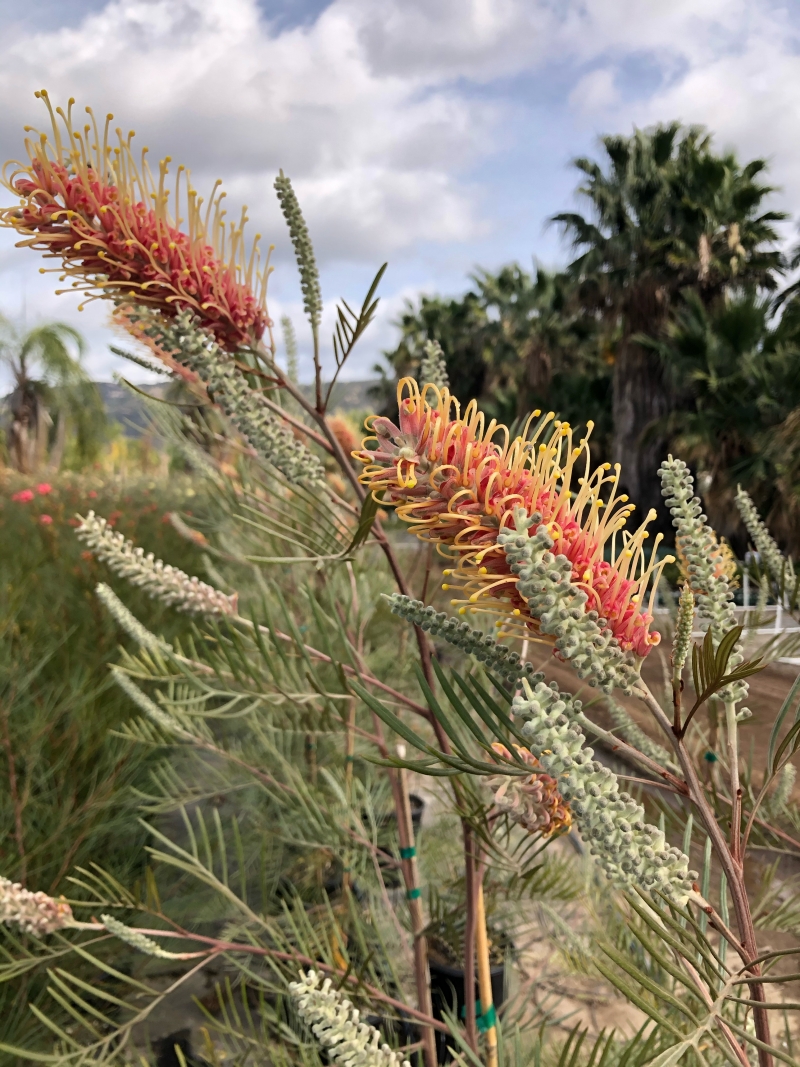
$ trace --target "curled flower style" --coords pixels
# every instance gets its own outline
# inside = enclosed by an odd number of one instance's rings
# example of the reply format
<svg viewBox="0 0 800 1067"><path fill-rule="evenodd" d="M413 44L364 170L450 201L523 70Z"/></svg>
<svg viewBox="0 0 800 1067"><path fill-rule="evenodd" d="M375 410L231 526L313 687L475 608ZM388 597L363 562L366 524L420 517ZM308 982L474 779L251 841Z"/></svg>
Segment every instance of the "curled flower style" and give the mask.
<svg viewBox="0 0 800 1067"><path fill-rule="evenodd" d="M494 805L529 833L540 832L544 837L569 830L572 822L571 812L558 791L557 784L553 778L541 772L539 762L528 749L515 745L515 750L519 758L534 771L529 777L521 777L505 775L487 776L483 782L494 792ZM500 743L493 743L491 747L502 758L510 761L512 757L508 749Z"/></svg>
<svg viewBox="0 0 800 1067"><path fill-rule="evenodd" d="M661 638L651 630L653 601L660 571L671 556L657 562L658 534L648 560L645 550L646 527L654 512L632 534L624 528L634 506L619 491L620 465L604 464L591 472L587 434L576 443L570 425L534 411L520 436L511 441L508 429L493 420L487 425L473 400L461 416L459 404L448 391L428 383L421 392L414 379L405 378L398 385L399 427L383 416L366 420L373 434L353 456L365 465L360 479L386 504L393 505L419 538L436 543L455 563L445 587L461 590L461 598L452 600L462 613L473 607L494 612L504 619L515 618L529 635L531 631L553 639L541 627L538 609L527 598L500 541L500 531L515 532L520 511L546 535L553 558L569 562L569 583L585 595L585 610L622 652L643 658Z"/></svg>
<svg viewBox="0 0 800 1067"><path fill-rule="evenodd" d="M92 109L85 108L90 120L81 130L73 126L71 99L66 110L53 108L45 90L35 94L48 106L53 134L39 133L25 142L30 162L26 165L11 161L3 169L3 185L19 198L19 205L0 210L0 224L14 229L23 238L18 244L42 250L47 258L61 260L61 266L52 269L72 279L72 288L87 294L87 299L106 297L147 305L168 316L189 308L222 345L235 348L261 338L269 323L265 302L268 265L261 265L257 237L248 256L243 234L247 213L243 210L238 223L227 223L218 181L205 207L189 181L189 173L182 165L178 168L171 211L167 209L171 191L167 188L169 156L161 162L157 179L150 173L144 148L137 164L131 145L133 134L116 130L116 145L109 142L111 115L107 115L101 135ZM181 177L185 182L185 205L181 204Z"/></svg>
<svg viewBox="0 0 800 1067"><path fill-rule="evenodd" d="M63 898L58 900L41 891L33 892L24 888L18 883L14 883L4 877L0 877L0 922L13 923L19 926L22 931L41 937L74 924L73 914L70 905Z"/></svg>

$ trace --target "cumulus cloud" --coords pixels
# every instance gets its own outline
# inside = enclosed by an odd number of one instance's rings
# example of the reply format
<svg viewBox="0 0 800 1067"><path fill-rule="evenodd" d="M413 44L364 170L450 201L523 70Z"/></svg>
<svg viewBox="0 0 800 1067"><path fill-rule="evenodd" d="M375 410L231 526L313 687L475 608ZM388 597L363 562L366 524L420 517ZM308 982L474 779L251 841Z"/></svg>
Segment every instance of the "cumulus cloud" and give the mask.
<svg viewBox="0 0 800 1067"><path fill-rule="evenodd" d="M600 68L589 72L581 78L569 94L569 104L581 114L590 115L606 112L619 102L619 94L615 82L615 74L613 70L606 68Z"/></svg>
<svg viewBox="0 0 800 1067"><path fill-rule="evenodd" d="M134 123L155 158L167 153L190 166L200 191L223 176L231 205L247 202L255 230L277 243L277 261L286 266L291 253L271 186L279 167L292 176L312 230L325 282L352 297L351 282L385 259L404 264L394 290L387 276L387 309L359 366L363 371L389 336L388 311L417 277L438 288L437 264L460 262L465 275L477 261L493 262L513 254L497 245L508 192L516 202L530 195L531 172L513 161L521 143L543 144L542 115L558 132L548 134L548 152L531 154L537 188L560 190L560 203L532 205L527 231L532 252L542 217L564 205L572 185L564 162L588 149L587 135L675 118L706 123L744 156L769 155L789 208L800 202L800 114L793 105L800 79L796 20L771 0L567 0L333 0L314 18L296 26L270 18L266 0L211 0L64 0L35 31L23 18L5 27L0 43L0 155L19 156L22 124L45 125L44 111L31 94L45 84L53 97L113 110L125 130ZM7 238L0 239L0 307L9 313L24 288L30 310L54 313L48 279L39 279L34 256L10 253ZM298 299L291 272L282 270L271 292L273 317ZM98 346L104 337L101 311L89 310L81 323ZM54 302L59 316L74 319L73 304Z"/></svg>
<svg viewBox="0 0 800 1067"><path fill-rule="evenodd" d="M377 251L397 251L419 239L448 241L469 235L476 224L469 190L459 185L456 171L486 150L497 109L477 101L468 102L442 84L434 89L373 69L358 35L357 10L334 3L311 25L273 34L252 0L114 0L77 26L20 37L5 48L0 65L0 92L5 104L0 126L2 148L18 150L20 124L45 117L29 98L45 76L52 97L112 109L126 128L134 119L152 147L192 164L198 183L223 173L230 186L249 191L251 215L259 228L275 225L270 180L281 167L310 191L309 213L317 227L320 258L367 253L370 233Z"/></svg>
<svg viewBox="0 0 800 1067"><path fill-rule="evenodd" d="M699 122L714 130L718 147L735 147L741 158L763 157L769 161L771 178L783 187L778 199L784 208L796 212L800 206L800 112L795 105L800 84L800 55L797 50L797 34L776 35L777 24L768 25L750 38L744 47L728 54L710 58L658 93L637 110L642 121L651 122L664 115L676 115L688 122Z"/></svg>

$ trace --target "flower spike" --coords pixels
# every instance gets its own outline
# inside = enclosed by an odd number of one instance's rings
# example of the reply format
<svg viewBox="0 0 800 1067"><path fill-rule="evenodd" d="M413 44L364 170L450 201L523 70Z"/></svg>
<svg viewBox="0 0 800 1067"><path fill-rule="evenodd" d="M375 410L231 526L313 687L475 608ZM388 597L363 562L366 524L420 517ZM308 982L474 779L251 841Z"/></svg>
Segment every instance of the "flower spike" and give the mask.
<svg viewBox="0 0 800 1067"><path fill-rule="evenodd" d="M76 534L96 557L107 564L111 569L134 585L143 588L150 596L189 614L212 616L235 616L237 608L237 594L227 595L206 583L154 558L153 552L146 554L109 525L108 521L90 511L76 528Z"/></svg>
<svg viewBox="0 0 800 1067"><path fill-rule="evenodd" d="M333 988L331 978L323 978L318 972L300 972L300 981L290 983L289 988L297 1013L309 1028L332 1062L343 1067L410 1067L409 1062L384 1042L379 1031L368 1023L361 1020L361 1014L341 992Z"/></svg>
<svg viewBox="0 0 800 1067"><path fill-rule="evenodd" d="M531 685L523 679L521 692L513 700L514 716L543 772L555 780L559 794L568 805L580 833L612 882L623 889L637 884L647 891L659 890L679 905L684 905L692 893L696 872L689 870L689 860L679 849L667 843L663 831L647 823L643 806L619 788L619 781L614 772L593 758L593 749L587 745L581 725L583 718L581 701L559 690L556 683Z"/></svg>
<svg viewBox="0 0 800 1067"><path fill-rule="evenodd" d="M70 906L63 897L58 900L41 891L35 892L28 890L4 877L0 877L0 922L16 924L23 931L40 938L45 935L70 926L74 925L73 913Z"/></svg>
<svg viewBox="0 0 800 1067"><path fill-rule="evenodd" d="M191 184L188 171L181 165L177 170L174 193L168 188L169 156L161 162L157 179L149 169L144 148L138 162L133 153L132 136L116 129L116 144L109 138L112 115L108 114L101 134L91 108L85 108L90 121L78 129L73 122L73 99L65 110L52 107L46 90L35 94L49 110L52 131L25 139L29 163L7 162L1 183L20 200L17 206L0 209L0 225L15 229L22 239L18 244L42 250L46 258L61 260L62 281L72 277L72 289L87 293L87 299L103 297L146 305L169 317L182 309L190 309L225 348L236 348L260 339L269 323L266 305L267 263L261 266L257 237L248 255L244 241L245 209L237 223L227 223L218 181L206 205Z"/></svg>
<svg viewBox="0 0 800 1067"><path fill-rule="evenodd" d="M441 389L449 387L449 381L444 353L438 341L428 340L425 344L419 370L421 380L427 383L431 383Z"/></svg>
<svg viewBox="0 0 800 1067"><path fill-rule="evenodd" d="M660 641L660 634L651 631L653 601L661 569L672 557L657 560L658 535L649 556L645 551L648 519L632 533L624 528L634 506L619 491L620 468L606 463L591 472L587 434L576 442L570 425L535 411L520 436L511 441L507 428L492 421L487 425L474 400L463 411L448 389L429 383L420 388L414 379L405 378L398 385L399 427L385 417L371 417L366 424L373 434L353 456L365 466L360 478L385 504L393 505L419 538L435 543L455 562L444 587L460 591L452 602L460 611L487 610L511 622L510 633L554 637L553 629L541 624L546 605L535 605L527 595L502 540L541 533L549 542L547 550L564 570L571 602L562 606L588 616L597 629L585 638L612 650L607 666L587 669L595 684L630 686L637 663ZM517 527L521 512L526 529ZM557 654L569 659L557 645Z"/></svg>

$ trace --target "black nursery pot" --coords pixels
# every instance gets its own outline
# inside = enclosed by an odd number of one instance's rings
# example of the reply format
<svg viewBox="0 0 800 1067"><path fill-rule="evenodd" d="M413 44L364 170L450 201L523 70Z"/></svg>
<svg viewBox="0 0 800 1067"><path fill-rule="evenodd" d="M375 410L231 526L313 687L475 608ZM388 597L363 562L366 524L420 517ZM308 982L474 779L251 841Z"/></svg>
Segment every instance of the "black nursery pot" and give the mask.
<svg viewBox="0 0 800 1067"><path fill-rule="evenodd" d="M389 1045L394 1048L404 1047L420 1041L420 1035L418 1027L414 1025L408 1016L401 1012L398 1017L377 1015L370 1015L366 1017L366 1022L379 1030ZM405 1056L413 1067L424 1067L424 1061L421 1048Z"/></svg>
<svg viewBox="0 0 800 1067"><path fill-rule="evenodd" d="M454 1005L457 1018L463 1021L466 1013L464 969L455 967L429 959L431 999L434 1019L444 1020L444 1012L452 1013ZM505 963L492 966L490 970L493 1003L497 1011L505 1000ZM450 1035L436 1030L436 1041L437 1061L442 1064L450 1062L452 1058L447 1046L454 1043ZM479 998L477 977L476 973L475 989L476 1011Z"/></svg>

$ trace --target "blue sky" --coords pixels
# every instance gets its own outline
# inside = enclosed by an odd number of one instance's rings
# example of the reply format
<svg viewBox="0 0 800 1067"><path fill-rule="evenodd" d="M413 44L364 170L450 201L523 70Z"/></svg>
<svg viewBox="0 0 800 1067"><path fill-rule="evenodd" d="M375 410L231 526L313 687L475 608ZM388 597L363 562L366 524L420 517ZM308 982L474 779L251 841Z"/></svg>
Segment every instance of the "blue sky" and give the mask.
<svg viewBox="0 0 800 1067"><path fill-rule="evenodd" d="M715 131L718 147L735 147L741 157L767 156L779 191L773 204L800 216L800 7L761 0L372 0L29 0L0 0L0 155L20 157L25 122L45 128L45 114L32 92L46 86L54 99L109 110L157 156L168 154L189 166L200 190L223 178L231 206L247 202L255 230L276 246L269 301L273 319L287 312L304 338L299 289L271 184L280 166L292 177L304 208L320 260L328 326L336 299L358 300L380 263L388 259L380 316L349 367L349 377L363 377L397 334L392 324L406 299L424 292L461 293L476 265L493 268L507 262L562 264L569 253L546 219L556 211L575 206L573 156L596 153L598 135L671 119L702 123ZM105 308L98 303L79 315L73 296L54 297L51 276L41 276L36 253L14 249L12 235L0 232L0 311L11 317L59 318L79 326L88 337L92 374L107 380L121 364L109 352ZM794 240L794 224L785 228L785 240Z"/></svg>

